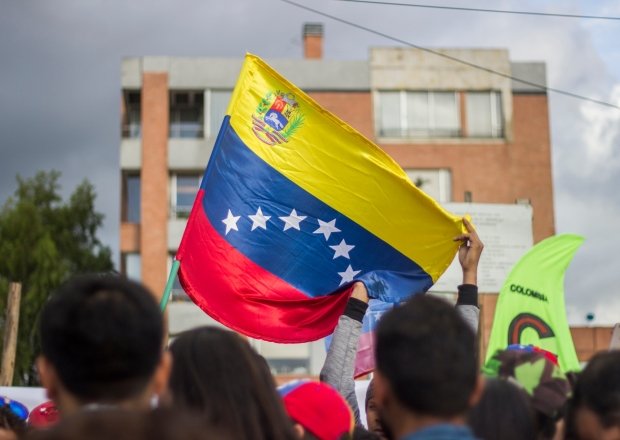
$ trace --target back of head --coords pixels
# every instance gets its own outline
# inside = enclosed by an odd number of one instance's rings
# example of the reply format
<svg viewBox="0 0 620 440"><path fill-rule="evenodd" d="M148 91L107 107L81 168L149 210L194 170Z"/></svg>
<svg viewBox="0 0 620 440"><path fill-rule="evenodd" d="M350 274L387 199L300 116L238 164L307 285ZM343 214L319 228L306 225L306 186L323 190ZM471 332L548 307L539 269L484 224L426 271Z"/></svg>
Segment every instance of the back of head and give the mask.
<svg viewBox="0 0 620 440"><path fill-rule="evenodd" d="M575 433L578 438L588 438L601 437L605 431L613 431L620 436L620 350L596 354L589 362L577 379L570 405L569 418L569 429ZM592 429L597 429L597 433L593 433Z"/></svg>
<svg viewBox="0 0 620 440"><path fill-rule="evenodd" d="M39 328L43 356L54 368L64 388L82 403L93 402L113 403L129 399L143 392L161 359L164 332L162 316L153 296L145 287L123 277L113 276L90 275L74 278L59 288L45 305L41 315Z"/></svg>
<svg viewBox="0 0 620 440"><path fill-rule="evenodd" d="M485 381L485 386L480 400L470 411L468 415L468 423L477 438L488 440L528 440L537 438L534 412L527 394L515 384L507 380L499 379L489 379Z"/></svg>
<svg viewBox="0 0 620 440"><path fill-rule="evenodd" d="M429 296L417 295L402 306L394 309L384 315L378 325L376 336L376 365L379 372L387 381L392 392L402 407L408 411L423 415L442 417L451 417L464 414L468 407L471 396L475 389L477 380L475 340L473 332L459 316L452 306L440 299Z"/></svg>
<svg viewBox="0 0 620 440"><path fill-rule="evenodd" d="M297 423L303 427L305 434L304 439L333 440L348 439L352 435L355 421L352 411L342 396L332 387L325 383L307 380L297 380L281 386L278 390L284 402L288 415Z"/></svg>
<svg viewBox="0 0 620 440"><path fill-rule="evenodd" d="M191 440L226 440L232 438L229 433L219 427L210 425L193 413L160 408L153 411L137 411L113 409L100 411L83 411L65 419L51 429L33 431L26 439L31 440L80 440L84 439L95 440L174 440L178 439Z"/></svg>
<svg viewBox="0 0 620 440"><path fill-rule="evenodd" d="M233 438L244 439L287 439L293 436L292 428L275 388L275 384L267 368L265 361L250 347L248 343L235 333L215 327L202 327L182 333L170 346L173 362L169 386L174 405L201 412L204 418L214 423L223 425L233 433Z"/></svg>

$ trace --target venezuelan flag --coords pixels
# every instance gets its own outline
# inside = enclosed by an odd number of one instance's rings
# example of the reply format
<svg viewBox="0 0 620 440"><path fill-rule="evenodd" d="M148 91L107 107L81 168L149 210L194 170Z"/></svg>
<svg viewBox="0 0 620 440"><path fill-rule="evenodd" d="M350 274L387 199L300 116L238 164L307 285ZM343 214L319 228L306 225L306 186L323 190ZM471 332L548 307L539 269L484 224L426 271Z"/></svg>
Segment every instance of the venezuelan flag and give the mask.
<svg viewBox="0 0 620 440"><path fill-rule="evenodd" d="M401 168L384 152L338 118L328 112L256 56L247 55L176 256L180 263L179 275L182 286L195 303L216 320L246 335L276 342L303 342L318 339L332 332L348 298L351 283L358 280L365 283L371 297L386 302L399 302L414 293L425 292L451 263L459 245L451 240L464 230L460 218L448 214L433 200L415 187Z"/></svg>

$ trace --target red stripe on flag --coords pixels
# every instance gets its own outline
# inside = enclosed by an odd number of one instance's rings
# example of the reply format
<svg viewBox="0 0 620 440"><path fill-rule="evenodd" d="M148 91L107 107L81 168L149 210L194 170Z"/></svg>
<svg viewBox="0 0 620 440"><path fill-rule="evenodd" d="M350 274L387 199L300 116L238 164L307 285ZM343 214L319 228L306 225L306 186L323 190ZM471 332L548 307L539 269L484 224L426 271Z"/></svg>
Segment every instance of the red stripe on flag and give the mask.
<svg viewBox="0 0 620 440"><path fill-rule="evenodd" d="M228 327L248 336L277 342L296 343L319 339L332 333L350 295L350 288L329 296L310 298L297 289L251 261L222 238L211 224L202 207L203 190L199 190L184 236L176 257L180 262L179 279L185 291L200 308L213 318Z"/></svg>

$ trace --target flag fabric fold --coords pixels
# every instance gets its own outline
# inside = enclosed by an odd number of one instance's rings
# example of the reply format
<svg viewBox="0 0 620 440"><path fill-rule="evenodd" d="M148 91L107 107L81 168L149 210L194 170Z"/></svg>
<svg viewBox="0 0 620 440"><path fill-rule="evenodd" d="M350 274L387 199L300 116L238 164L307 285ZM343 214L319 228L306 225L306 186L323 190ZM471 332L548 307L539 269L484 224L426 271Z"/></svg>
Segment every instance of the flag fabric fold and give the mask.
<svg viewBox="0 0 620 440"><path fill-rule="evenodd" d="M502 288L499 295L486 355L487 362L498 349L503 349L512 344L534 345L557 355L560 367L565 372L581 370L575 350L567 320L564 296L564 274L575 253L584 241L583 237L571 234L561 234L543 240L528 251L513 267Z"/></svg>
<svg viewBox="0 0 620 440"><path fill-rule="evenodd" d="M176 257L180 264L179 278L186 292L205 312L228 327L250 336L277 342L303 342L317 339L331 333L347 301L351 282L364 281L371 297L389 303L401 302L411 294L426 291L451 263L459 244L451 240L464 230L460 218L449 214L412 184L405 173L387 154L319 105L254 55L247 55L191 213Z"/></svg>

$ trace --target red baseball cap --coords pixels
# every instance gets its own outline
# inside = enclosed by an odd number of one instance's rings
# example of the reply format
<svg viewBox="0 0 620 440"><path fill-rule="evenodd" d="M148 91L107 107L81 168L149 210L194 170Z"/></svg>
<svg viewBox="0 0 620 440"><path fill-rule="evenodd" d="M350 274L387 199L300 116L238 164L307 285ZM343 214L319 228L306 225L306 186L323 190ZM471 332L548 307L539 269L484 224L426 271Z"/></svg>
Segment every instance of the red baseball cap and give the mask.
<svg viewBox="0 0 620 440"><path fill-rule="evenodd" d="M307 380L298 380L284 385L278 388L286 409L290 417L301 425L315 436L321 440L339 440L344 434L352 434L355 422L352 411L342 396L332 387L324 383Z"/></svg>

